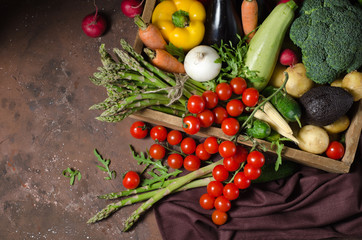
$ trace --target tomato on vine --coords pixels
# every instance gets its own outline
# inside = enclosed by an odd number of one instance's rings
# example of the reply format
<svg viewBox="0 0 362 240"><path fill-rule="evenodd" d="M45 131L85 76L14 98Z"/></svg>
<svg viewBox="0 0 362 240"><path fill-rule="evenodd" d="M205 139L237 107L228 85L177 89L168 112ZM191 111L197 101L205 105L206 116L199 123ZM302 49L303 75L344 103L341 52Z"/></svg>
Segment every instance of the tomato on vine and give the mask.
<svg viewBox="0 0 362 240"><path fill-rule="evenodd" d="M194 139L190 137L185 137L187 138L184 138L181 142L180 146L183 153L188 154L193 154L195 152L196 148L197 144L196 146L196 141Z"/></svg>
<svg viewBox="0 0 362 240"><path fill-rule="evenodd" d="M247 88L247 84L244 78L239 77L235 77L230 81L230 85L232 89L233 92L237 95L241 95L246 88Z"/></svg>
<svg viewBox="0 0 362 240"><path fill-rule="evenodd" d="M133 123L130 128L130 133L133 137L137 139L141 139L146 137L148 133L148 129L145 123L141 121L137 121Z"/></svg>
<svg viewBox="0 0 362 240"><path fill-rule="evenodd" d="M229 140L226 140L219 144L219 146L218 150L220 155L224 158L231 157L235 155L237 149L235 143Z"/></svg>
<svg viewBox="0 0 362 240"><path fill-rule="evenodd" d="M253 167L260 168L265 164L265 159L264 155L261 152L257 151L253 151L249 153L247 157L247 163L252 165Z"/></svg>
<svg viewBox="0 0 362 240"><path fill-rule="evenodd" d="M188 134L193 135L199 132L201 126L200 125L200 120L196 117L191 115L183 118L183 130Z"/></svg>
<svg viewBox="0 0 362 240"><path fill-rule="evenodd" d="M217 225L221 225L225 224L228 218L228 216L226 212L218 211L220 210L214 210L214 212L212 214L212 219L213 223Z"/></svg>
<svg viewBox="0 0 362 240"><path fill-rule="evenodd" d="M253 166L251 164L247 163L244 167L244 171L245 177L251 180L254 180L258 178L261 174L261 169Z"/></svg>
<svg viewBox="0 0 362 240"><path fill-rule="evenodd" d="M239 168L241 164L234 159L234 156L230 157L228 157L223 159L223 164L226 169L230 172L234 172L235 171Z"/></svg>
<svg viewBox="0 0 362 240"><path fill-rule="evenodd" d="M244 189L248 188L251 184L251 180L246 177L244 173L245 172L239 172L234 176L234 180L233 181L236 186L240 189Z"/></svg>
<svg viewBox="0 0 362 240"><path fill-rule="evenodd" d="M197 114L201 112L205 109L206 104L205 101L202 96L196 95L192 95L188 100L187 104L187 108L189 112L193 114Z"/></svg>
<svg viewBox="0 0 362 240"><path fill-rule="evenodd" d="M215 120L215 116L213 112L211 110L207 109L201 112L202 113L197 114L197 118L198 118L200 122L200 126L204 128L210 127L214 122Z"/></svg>
<svg viewBox="0 0 362 240"><path fill-rule="evenodd" d="M244 104L245 105L249 107L253 107L258 103L259 97L259 93L257 89L253 88L248 88L246 89L245 89L242 95L242 101Z"/></svg>
<svg viewBox="0 0 362 240"><path fill-rule="evenodd" d="M227 118L228 116L227 110L223 107L219 106L217 107L216 107L212 110L214 114L215 118L214 122L217 124L221 124L223 120Z"/></svg>
<svg viewBox="0 0 362 240"><path fill-rule="evenodd" d="M225 165L218 165L213 168L212 175L216 181L222 182L228 179L229 175L229 174L228 170L223 166Z"/></svg>
<svg viewBox="0 0 362 240"><path fill-rule="evenodd" d="M247 159L248 154L248 150L247 150L241 145L237 145L236 148L236 152L234 156L231 157L236 161L236 162L241 163L246 161Z"/></svg>
<svg viewBox="0 0 362 240"><path fill-rule="evenodd" d="M169 155L167 159L167 162L169 166L170 167L174 169L178 169L182 167L183 165L183 161L184 161L182 156L180 154L176 153L173 153Z"/></svg>
<svg viewBox="0 0 362 240"><path fill-rule="evenodd" d="M229 99L232 95L232 89L230 85L228 83L224 82L222 83L220 83L216 86L215 91L218 96L219 99L225 101Z"/></svg>
<svg viewBox="0 0 362 240"><path fill-rule="evenodd" d="M229 135L227 136L232 136L238 133L239 129L240 129L240 125L238 120L234 118L227 118L222 121L221 128L224 134Z"/></svg>
<svg viewBox="0 0 362 240"><path fill-rule="evenodd" d="M239 188L233 183L229 183L225 185L223 189L223 195L229 200L234 200L238 198L239 196Z"/></svg>
<svg viewBox="0 0 362 240"><path fill-rule="evenodd" d="M197 156L201 159L199 160L204 160L202 161L208 160L211 156L212 155L205 150L204 143L201 143L197 145L195 152L196 156Z"/></svg>
<svg viewBox="0 0 362 240"><path fill-rule="evenodd" d="M150 156L154 159L159 160L164 158L166 151L166 149L161 145L156 143L154 144L150 147L149 152Z"/></svg>
<svg viewBox="0 0 362 240"><path fill-rule="evenodd" d="M199 200L200 206L204 209L209 210L215 207L214 206L215 197L211 196L207 193L206 193L202 195Z"/></svg>
<svg viewBox="0 0 362 240"><path fill-rule="evenodd" d="M219 144L217 138L213 136L206 138L206 140L204 142L204 147L207 152L211 154L214 154L218 152L219 148Z"/></svg>
<svg viewBox="0 0 362 240"><path fill-rule="evenodd" d="M128 171L125 175L122 181L123 186L128 189L134 189L139 186L140 181L140 177L137 172L132 171Z"/></svg>
<svg viewBox="0 0 362 240"><path fill-rule="evenodd" d="M214 206L217 210L224 212L226 212L230 210L231 208L231 204L230 200L225 197L225 196L222 195L220 196L215 199Z"/></svg>
<svg viewBox="0 0 362 240"><path fill-rule="evenodd" d="M227 103L226 108L228 115L232 116L233 117L237 117L241 115L243 113L244 109L244 105L241 100L237 99L232 99Z"/></svg>
<svg viewBox="0 0 362 240"><path fill-rule="evenodd" d="M224 187L222 183L222 182L214 180L209 183L208 183L207 187L207 191L210 196L217 197L222 195L223 191L223 187Z"/></svg>
<svg viewBox="0 0 362 240"><path fill-rule="evenodd" d="M207 90L203 92L202 96L205 102L207 110L208 109L212 109L216 107L218 103L219 99L217 94L214 92L210 90Z"/></svg>
<svg viewBox="0 0 362 240"><path fill-rule="evenodd" d="M201 164L201 162L199 158L195 155L189 155L185 157L183 165L186 170L190 171L194 171L199 169Z"/></svg>
<svg viewBox="0 0 362 240"><path fill-rule="evenodd" d="M327 158L328 157L337 160L342 158L345 152L345 150L343 144L337 141L332 141L329 145L326 151Z"/></svg>
<svg viewBox="0 0 362 240"><path fill-rule="evenodd" d="M164 126L158 125L151 128L150 133L151 138L156 141L161 142L165 141L167 137L168 131L167 133L167 129Z"/></svg>
<svg viewBox="0 0 362 240"><path fill-rule="evenodd" d="M177 130L172 130L168 133L167 138L167 142L171 145L176 145L180 143L182 141L183 137L181 132Z"/></svg>

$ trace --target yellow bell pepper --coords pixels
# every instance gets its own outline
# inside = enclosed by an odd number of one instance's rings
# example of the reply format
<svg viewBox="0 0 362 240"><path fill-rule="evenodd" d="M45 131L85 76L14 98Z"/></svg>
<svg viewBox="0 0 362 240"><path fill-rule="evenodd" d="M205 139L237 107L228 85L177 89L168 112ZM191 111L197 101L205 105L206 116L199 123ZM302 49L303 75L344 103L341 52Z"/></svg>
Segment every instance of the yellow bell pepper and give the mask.
<svg viewBox="0 0 362 240"><path fill-rule="evenodd" d="M163 37L177 47L187 51L201 43L205 33L205 28L204 23L206 16L205 9L201 2L194 0L164 0L157 5L154 10L152 16L152 23L160 29Z"/></svg>

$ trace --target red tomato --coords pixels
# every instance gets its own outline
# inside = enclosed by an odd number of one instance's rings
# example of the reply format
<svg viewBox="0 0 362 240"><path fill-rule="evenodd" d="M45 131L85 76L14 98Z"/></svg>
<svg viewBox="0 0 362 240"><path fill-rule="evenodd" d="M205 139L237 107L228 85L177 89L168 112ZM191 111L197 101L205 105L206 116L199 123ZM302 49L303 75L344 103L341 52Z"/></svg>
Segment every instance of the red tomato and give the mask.
<svg viewBox="0 0 362 240"><path fill-rule="evenodd" d="M249 153L247 157L247 163L253 166L253 167L260 168L265 164L265 158L263 154L261 152L257 151L253 151Z"/></svg>
<svg viewBox="0 0 362 240"><path fill-rule="evenodd" d="M176 130L172 130L168 133L167 138L167 142L171 145L175 145L179 144L182 140L183 136L182 138L182 133L180 131Z"/></svg>
<svg viewBox="0 0 362 240"><path fill-rule="evenodd" d="M215 118L215 116L213 112L211 110L207 109L201 112L202 113L197 114L197 118L198 118L200 122L200 126L204 128L210 127L214 122Z"/></svg>
<svg viewBox="0 0 362 240"><path fill-rule="evenodd" d="M343 144L337 141L332 141L329 145L326 151L326 155L330 158L337 160L342 158L344 154L345 150Z"/></svg>
<svg viewBox="0 0 362 240"><path fill-rule="evenodd" d="M242 102L243 102L245 106L251 107L255 106L258 102L259 98L259 93L257 89L253 88L248 88L246 89L245 89L242 95Z"/></svg>
<svg viewBox="0 0 362 240"><path fill-rule="evenodd" d="M211 181L207 186L207 191L210 196L217 197L222 195L223 191L223 187L224 187L222 183L218 181L214 180L216 181Z"/></svg>
<svg viewBox="0 0 362 240"><path fill-rule="evenodd" d="M248 155L248 151L242 146L241 145L237 145L236 148L236 152L234 156L231 157L236 161L236 162L241 163L245 161L246 161Z"/></svg>
<svg viewBox="0 0 362 240"><path fill-rule="evenodd" d="M211 196L207 193L206 193L201 196L199 201L200 205L203 209L209 210L215 207L214 206L215 197Z"/></svg>
<svg viewBox="0 0 362 240"><path fill-rule="evenodd" d="M218 152L219 145L218 141L216 137L211 136L211 137L206 138L206 140L204 142L204 147L207 152L211 154L214 154Z"/></svg>
<svg viewBox="0 0 362 240"><path fill-rule="evenodd" d="M241 100L237 99L232 99L227 103L226 108L228 115L233 116L231 117L236 117L242 114L243 110L244 110L244 106Z"/></svg>
<svg viewBox="0 0 362 240"><path fill-rule="evenodd" d="M197 145L195 152L196 156L197 156L201 159L199 160L204 160L202 161L208 160L211 156L212 155L205 150L204 143L201 143Z"/></svg>
<svg viewBox="0 0 362 240"><path fill-rule="evenodd" d="M239 188L233 183L229 183L225 185L223 189L223 195L229 200L234 200L238 198L239 196Z"/></svg>
<svg viewBox="0 0 362 240"><path fill-rule="evenodd" d="M154 144L150 147L149 152L149 153L152 158L157 160L162 159L164 158L166 151L164 147L162 145L158 144Z"/></svg>
<svg viewBox="0 0 362 240"><path fill-rule="evenodd" d="M227 118L222 121L221 128L223 132L224 133L229 136L233 136L233 135L237 134L240 128L240 125L236 118Z"/></svg>
<svg viewBox="0 0 362 240"><path fill-rule="evenodd" d="M195 152L196 148L196 141L194 139L190 137L187 137L183 139L181 143L181 149L183 153L188 154L193 154Z"/></svg>
<svg viewBox="0 0 362 240"><path fill-rule="evenodd" d="M161 142L165 141L167 137L167 129L163 126L157 125L159 126L154 126L150 131L150 135L152 139L156 141Z"/></svg>
<svg viewBox="0 0 362 240"><path fill-rule="evenodd" d="M201 164L201 162L199 158L197 156L193 155L187 155L189 156L185 157L183 165L186 170L190 171L194 171L199 169Z"/></svg>
<svg viewBox="0 0 362 240"><path fill-rule="evenodd" d="M228 140L221 142L218 149L219 153L223 158L230 157L234 156L236 152L236 146L234 142Z"/></svg>
<svg viewBox="0 0 362 240"><path fill-rule="evenodd" d="M225 224L228 218L228 217L227 213L217 210L215 210L212 214L212 219L213 223L217 225L221 225Z"/></svg>
<svg viewBox="0 0 362 240"><path fill-rule="evenodd" d="M218 96L219 99L224 101L229 99L232 95L232 89L230 85L228 83L224 82L222 83L220 83L216 86L215 91Z"/></svg>
<svg viewBox="0 0 362 240"><path fill-rule="evenodd" d="M191 115L183 118L183 124L184 122L183 130L188 134L193 135L199 132L201 126L200 125L200 120L196 117Z"/></svg>
<svg viewBox="0 0 362 240"><path fill-rule="evenodd" d="M245 80L246 79L244 79L240 77L236 77L234 78L230 81L230 85L232 88L232 90L235 94L240 95L241 95L246 88L247 88L247 84Z"/></svg>
<svg viewBox="0 0 362 240"><path fill-rule="evenodd" d="M201 112L205 109L206 104L205 101L202 96L196 95L192 95L188 100L187 104L187 108L189 112L193 114L197 114Z"/></svg>
<svg viewBox="0 0 362 240"><path fill-rule="evenodd" d="M207 90L203 92L202 96L206 104L206 108L208 109L212 109L217 106L219 100L218 95L214 92L210 90Z"/></svg>
<svg viewBox="0 0 362 240"><path fill-rule="evenodd" d="M245 172L238 172L235 176L233 182L234 180L234 184L240 189L245 189L249 187L251 183L251 180L247 178L246 177L244 173Z"/></svg>
<svg viewBox="0 0 362 240"><path fill-rule="evenodd" d="M218 165L213 168L212 174L215 180L221 182L225 181L229 177L229 173L224 166L225 165Z"/></svg>
<svg viewBox="0 0 362 240"><path fill-rule="evenodd" d="M167 162L169 166L170 167L174 169L178 169L182 167L183 165L183 158L180 154L176 153L172 153L174 154L170 154L167 159Z"/></svg>
<svg viewBox="0 0 362 240"><path fill-rule="evenodd" d="M137 121L133 123L130 128L130 132L133 137L139 139L145 138L146 137L148 133L148 129L145 123L141 121Z"/></svg>
<svg viewBox="0 0 362 240"><path fill-rule="evenodd" d="M133 171L130 171L125 174L125 175L122 182L123 186L128 189L134 189L138 186L140 182L140 178L138 174L139 173L137 173Z"/></svg>
<svg viewBox="0 0 362 240"><path fill-rule="evenodd" d="M222 195L218 197L215 200L214 205L216 209L220 211L225 212L229 211L231 208L231 204L230 200L229 200L224 196Z"/></svg>
<svg viewBox="0 0 362 240"><path fill-rule="evenodd" d="M245 177L251 180L254 180L258 178L261 174L261 169L259 168L257 168L248 163L244 166L244 171Z"/></svg>
<svg viewBox="0 0 362 240"><path fill-rule="evenodd" d="M234 155L233 157L228 157L223 159L223 164L226 169L231 172L233 172L237 170L237 168L238 170L241 164L234 159Z"/></svg>
<svg viewBox="0 0 362 240"><path fill-rule="evenodd" d="M217 124L221 124L223 120L227 118L228 116L227 110L223 107L219 106L220 107L217 107L212 110L214 114L215 118L214 122Z"/></svg>

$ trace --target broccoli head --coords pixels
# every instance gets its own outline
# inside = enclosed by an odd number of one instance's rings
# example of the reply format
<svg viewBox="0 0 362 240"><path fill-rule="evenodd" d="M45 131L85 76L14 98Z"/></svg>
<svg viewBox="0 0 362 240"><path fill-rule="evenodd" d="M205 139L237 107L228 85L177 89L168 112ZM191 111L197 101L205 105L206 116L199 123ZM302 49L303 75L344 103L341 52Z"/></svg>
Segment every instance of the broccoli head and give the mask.
<svg viewBox="0 0 362 240"><path fill-rule="evenodd" d="M302 56L302 60L306 68L307 76L315 82L321 84L330 83L338 77L342 73L349 72L356 70L362 66L362 9L353 5L347 0L305 0L301 8L298 16L291 25L290 32L290 38L297 46L301 48Z"/></svg>

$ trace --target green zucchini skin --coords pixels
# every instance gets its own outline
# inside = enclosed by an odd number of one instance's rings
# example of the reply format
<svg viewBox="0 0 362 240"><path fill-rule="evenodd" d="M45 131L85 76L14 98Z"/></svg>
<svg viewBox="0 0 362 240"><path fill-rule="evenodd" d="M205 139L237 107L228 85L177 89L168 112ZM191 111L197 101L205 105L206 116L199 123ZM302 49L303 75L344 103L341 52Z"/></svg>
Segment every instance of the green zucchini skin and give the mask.
<svg viewBox="0 0 362 240"><path fill-rule="evenodd" d="M297 121L301 118L302 112L300 104L292 97L288 94L280 91L273 97L272 97L270 101L274 107L278 110L287 121L293 122ZM267 86L262 92L263 97L268 97L270 96L278 90L277 88L271 86Z"/></svg>
<svg viewBox="0 0 362 240"><path fill-rule="evenodd" d="M295 14L294 12L297 7L296 3L292 0L291 1L277 5L268 16L261 25L250 42L246 56L245 65L248 69L257 72L257 76L261 78L261 81L248 82L248 87L253 87L260 91L266 87L271 77L278 59L281 47L286 33L294 18Z"/></svg>

